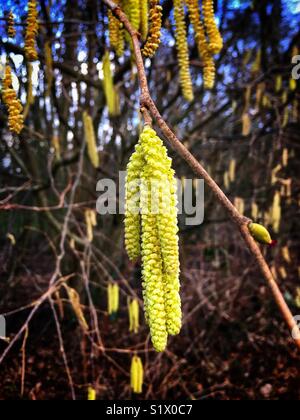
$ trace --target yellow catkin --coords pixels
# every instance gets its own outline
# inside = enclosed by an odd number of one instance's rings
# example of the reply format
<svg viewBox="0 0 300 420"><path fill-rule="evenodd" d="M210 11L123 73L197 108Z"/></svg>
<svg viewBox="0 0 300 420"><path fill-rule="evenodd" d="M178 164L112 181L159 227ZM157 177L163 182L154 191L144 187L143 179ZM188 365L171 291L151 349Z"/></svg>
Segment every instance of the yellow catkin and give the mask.
<svg viewBox="0 0 300 420"><path fill-rule="evenodd" d="M251 132L251 120L248 112L244 112L242 116L242 134L244 137L248 136Z"/></svg>
<svg viewBox="0 0 300 420"><path fill-rule="evenodd" d="M141 37L143 41L146 41L148 34L149 27L148 23L148 19L149 7L148 0L140 0L140 29Z"/></svg>
<svg viewBox="0 0 300 420"><path fill-rule="evenodd" d="M110 283L108 284L107 293L107 307L108 313L109 315L113 315L117 313L119 308L119 287L117 283Z"/></svg>
<svg viewBox="0 0 300 420"><path fill-rule="evenodd" d="M61 156L60 140L58 136L57 135L53 135L52 140L51 140L53 148L54 148L55 154L57 160L60 160Z"/></svg>
<svg viewBox="0 0 300 420"><path fill-rule="evenodd" d="M289 83L289 87L290 91L295 91L297 87L297 81L295 80L296 79L290 78Z"/></svg>
<svg viewBox="0 0 300 420"><path fill-rule="evenodd" d="M225 189L228 190L230 186L230 180L228 171L225 171L224 175L224 179L223 180Z"/></svg>
<svg viewBox="0 0 300 420"><path fill-rule="evenodd" d="M278 270L281 277L281 278L285 280L288 276L287 272L285 268L285 267L282 266L278 268L280 269Z"/></svg>
<svg viewBox="0 0 300 420"><path fill-rule="evenodd" d="M124 31L123 27L121 23L113 14L111 10L108 11L109 25L109 32L110 44L111 46L115 51L118 57L122 56L124 52ZM121 0L116 0L115 2L117 5L121 5Z"/></svg>
<svg viewBox="0 0 300 420"><path fill-rule="evenodd" d="M162 8L159 0L150 0L149 18L149 22L148 35L146 42L142 51L145 57L153 57L160 44L161 35L162 17ZM145 27L142 31L145 32ZM144 25L142 21L143 26ZM146 0L141 0L144 1Z"/></svg>
<svg viewBox="0 0 300 420"><path fill-rule="evenodd" d="M282 77L281 75L277 75L275 81L275 89L276 93L280 92L282 88Z"/></svg>
<svg viewBox="0 0 300 420"><path fill-rule="evenodd" d="M209 45L207 41L204 26L202 22L201 13L199 7L198 0L187 0L187 2L190 20L193 26L199 55L203 61L203 73L204 87L207 89L212 89L214 85L215 79L215 65L212 53L209 49Z"/></svg>
<svg viewBox="0 0 300 420"><path fill-rule="evenodd" d="M287 148L285 148L283 149L282 158L282 163L283 167L287 167L288 165L289 156L289 152Z"/></svg>
<svg viewBox="0 0 300 420"><path fill-rule="evenodd" d="M7 34L9 38L14 38L16 35L16 31L14 23L14 16L12 12L9 12L8 16L7 17L7 23L6 28Z"/></svg>
<svg viewBox="0 0 300 420"><path fill-rule="evenodd" d="M214 11L213 0L203 0L202 4L202 8L206 30L209 40L209 51L213 54L219 54L223 47L223 41L215 21Z"/></svg>
<svg viewBox="0 0 300 420"><path fill-rule="evenodd" d="M129 331L131 332L138 333L139 327L139 306L138 301L135 297L135 299L129 300L128 303L129 324Z"/></svg>
<svg viewBox="0 0 300 420"><path fill-rule="evenodd" d="M192 101L194 97L191 77L189 63L189 55L187 37L187 33L185 21L185 17L183 4L182 0L174 0L174 10L175 28L176 44L178 57L180 78L180 82L182 91L184 98L188 101Z"/></svg>
<svg viewBox="0 0 300 420"><path fill-rule="evenodd" d="M230 161L229 172L229 176L230 182L234 182L236 178L236 161L237 160L233 159Z"/></svg>
<svg viewBox="0 0 300 420"><path fill-rule="evenodd" d="M95 132L92 119L90 115L85 111L83 114L83 121L85 140L87 145L88 155L90 160L92 164L95 168L98 168L100 164L99 159L99 155L97 150L97 146Z"/></svg>
<svg viewBox="0 0 300 420"><path fill-rule="evenodd" d="M151 337L154 348L158 351L162 351L166 348L168 334L178 334L181 327L181 306L179 294L179 262L176 185L174 173L171 167L171 161L168 157L166 149L154 130L146 126L140 136L139 143L133 156L130 160L127 181L140 176L140 180L127 197L130 201L132 192L137 195L141 212L141 218L134 218L132 231L130 231L131 214L125 217L126 236L127 242L129 238L129 254L139 252L139 234L141 238L143 287L143 294L146 320L150 328ZM141 230L138 224L141 220Z"/></svg>
<svg viewBox="0 0 300 420"><path fill-rule="evenodd" d="M284 247L283 247L281 251L283 259L289 264L292 262L290 252L288 247L286 246Z"/></svg>
<svg viewBox="0 0 300 420"><path fill-rule="evenodd" d="M22 104L18 98L16 93L12 86L12 75L10 66L6 64L4 78L2 84L3 88L2 89L2 95L3 101L6 106L8 110L8 124L10 131L14 132L18 134L22 131L24 123L23 113L22 115L23 109Z"/></svg>
<svg viewBox="0 0 300 420"><path fill-rule="evenodd" d="M256 73L260 71L261 66L261 62L262 54L261 49L258 49L256 56L251 69L251 72L255 74Z"/></svg>
<svg viewBox="0 0 300 420"><path fill-rule="evenodd" d="M288 125L290 118L290 110L288 106L287 105L284 109L283 114L281 127L284 128Z"/></svg>
<svg viewBox="0 0 300 420"><path fill-rule="evenodd" d="M107 289L107 311L109 315L112 315L113 311L113 284L111 283L109 283Z"/></svg>
<svg viewBox="0 0 300 420"><path fill-rule="evenodd" d="M139 144L135 147L135 151L131 157L127 167L125 199L126 197L125 210L125 244L128 255L131 260L134 260L140 256L140 244L141 228L140 205L140 181L142 169L144 165L144 160L141 147Z"/></svg>
<svg viewBox="0 0 300 420"><path fill-rule="evenodd" d="M89 386L91 387L88 387L88 399L89 401L93 401L96 400L96 391L93 387Z"/></svg>
<svg viewBox="0 0 300 420"><path fill-rule="evenodd" d="M87 232L87 238L90 243L93 241L93 228L94 226L92 217L93 211L89 209L88 208L85 212L85 220Z"/></svg>
<svg viewBox="0 0 300 420"><path fill-rule="evenodd" d="M162 265L162 277L167 330L168 334L175 335L179 333L181 326L181 306L179 294L179 270L178 224L177 219L177 196L175 174L171 167L172 161L168 158L167 151L161 140L151 128L146 127L140 137L140 143L144 152L146 164L143 169L142 178L142 185L147 183L148 191L150 188L151 206L151 214L146 216L153 217L156 224L158 239L158 244L160 247L160 253L156 256ZM143 258L150 266L152 254L149 258L148 242L143 236ZM151 277L151 267L145 267L144 274ZM141 204L142 212L142 220L145 215ZM151 296L147 294L148 304ZM149 312L149 323L151 329L151 321ZM153 236L153 244L157 240Z"/></svg>
<svg viewBox="0 0 300 420"><path fill-rule="evenodd" d="M111 68L110 56L108 51L106 51L103 58L103 79L104 91L108 108L109 114L112 118L120 115L120 105L118 93L115 87L113 82L113 78Z"/></svg>
<svg viewBox="0 0 300 420"><path fill-rule="evenodd" d="M28 12L26 29L25 36L25 54L28 61L36 61L38 58L38 54L36 48L36 38L38 31L38 17L37 4L35 0L29 0L28 5Z"/></svg>
<svg viewBox="0 0 300 420"><path fill-rule="evenodd" d="M6 238L11 242L12 246L15 246L16 244L16 240L13 234L9 233L7 233Z"/></svg>
<svg viewBox="0 0 300 420"><path fill-rule="evenodd" d="M70 302L77 318L79 323L83 329L84 331L88 331L89 328L84 316L84 314L81 306L80 299L79 295L76 290L68 286L65 286L66 289L69 297Z"/></svg>
<svg viewBox="0 0 300 420"><path fill-rule="evenodd" d="M47 86L46 95L50 96L52 86L53 82L54 73L53 72L53 59L52 55L51 42L46 40L44 48L45 56L45 73L47 82Z"/></svg>
<svg viewBox="0 0 300 420"><path fill-rule="evenodd" d="M272 222L275 233L278 233L280 228L281 216L281 198L280 193L278 190L275 194L273 201L272 212Z"/></svg>
<svg viewBox="0 0 300 420"><path fill-rule="evenodd" d="M138 394L142 393L142 389L144 377L144 373L142 361L139 357L135 355L132 359L131 363L130 376L130 385L133 392Z"/></svg>
<svg viewBox="0 0 300 420"><path fill-rule="evenodd" d="M113 313L117 313L119 308L119 287L117 283L114 283L112 289L112 309Z"/></svg>

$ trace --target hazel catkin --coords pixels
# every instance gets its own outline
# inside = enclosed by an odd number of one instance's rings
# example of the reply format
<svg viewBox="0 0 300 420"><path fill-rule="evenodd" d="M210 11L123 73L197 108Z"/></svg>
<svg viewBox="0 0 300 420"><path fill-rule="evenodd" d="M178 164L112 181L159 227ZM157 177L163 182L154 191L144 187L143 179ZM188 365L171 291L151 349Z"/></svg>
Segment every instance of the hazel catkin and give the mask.
<svg viewBox="0 0 300 420"><path fill-rule="evenodd" d="M188 47L186 26L185 22L184 9L182 0L174 0L174 8L175 30L176 44L179 64L180 82L182 91L184 98L188 101L192 101L194 97L193 92L192 83L189 65L189 54Z"/></svg>
<svg viewBox="0 0 300 420"><path fill-rule="evenodd" d="M14 132L18 134L22 131L24 123L23 113L23 108L21 103L17 96L17 95L12 85L12 74L10 66L7 64L5 68L5 74L4 74L2 94L3 101L6 106L8 110L8 124L10 131Z"/></svg>
<svg viewBox="0 0 300 420"><path fill-rule="evenodd" d="M162 13L162 8L159 0L150 0L149 22L150 22L148 37L144 46L142 52L145 57L153 57L160 44L161 40Z"/></svg>
<svg viewBox="0 0 300 420"><path fill-rule="evenodd" d="M142 258L143 292L145 316L150 329L151 338L155 351L162 351L166 348L168 334L178 334L181 327L181 311L179 275L180 270L179 261L176 184L170 158L161 140L152 128L146 125L140 136L138 145L128 165L125 225L125 239L129 256L136 255L141 251ZM134 220L129 211L132 198L131 193L134 193L139 205L141 215L136 214ZM128 181L134 178L140 179L133 190L128 190Z"/></svg>
<svg viewBox="0 0 300 420"><path fill-rule="evenodd" d="M204 19L206 30L209 40L209 50L213 55L218 54L221 50L223 46L223 41L215 21L214 11L213 0L203 0L202 8Z"/></svg>
<svg viewBox="0 0 300 420"><path fill-rule="evenodd" d="M14 16L11 10L7 16L6 29L7 34L9 38L14 38L16 35L16 31L14 23Z"/></svg>
<svg viewBox="0 0 300 420"><path fill-rule="evenodd" d="M25 54L28 61L36 61L38 58L38 54L36 48L36 38L38 31L38 17L37 4L35 0L29 0L28 5L28 10L27 23L25 35Z"/></svg>

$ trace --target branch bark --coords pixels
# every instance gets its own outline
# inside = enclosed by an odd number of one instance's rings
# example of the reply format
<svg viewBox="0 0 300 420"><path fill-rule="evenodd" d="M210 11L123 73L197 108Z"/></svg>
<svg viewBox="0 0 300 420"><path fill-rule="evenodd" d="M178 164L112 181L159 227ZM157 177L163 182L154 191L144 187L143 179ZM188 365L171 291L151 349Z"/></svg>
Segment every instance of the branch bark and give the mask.
<svg viewBox="0 0 300 420"><path fill-rule="evenodd" d="M227 211L232 221L238 228L254 260L259 268L271 291L278 307L292 335L299 350L300 350L300 331L296 321L291 312L282 294L262 253L260 248L249 232L248 225L250 220L241 215L214 180L203 167L180 141L165 121L156 106L150 94L142 55L140 45L139 34L132 26L125 13L111 0L103 0L105 4L109 7L118 19L122 22L132 39L134 52L138 74L139 84L141 92L140 101L141 110L147 123L149 123L149 114L153 117L165 138L176 152L186 161L196 175L203 178L218 200Z"/></svg>

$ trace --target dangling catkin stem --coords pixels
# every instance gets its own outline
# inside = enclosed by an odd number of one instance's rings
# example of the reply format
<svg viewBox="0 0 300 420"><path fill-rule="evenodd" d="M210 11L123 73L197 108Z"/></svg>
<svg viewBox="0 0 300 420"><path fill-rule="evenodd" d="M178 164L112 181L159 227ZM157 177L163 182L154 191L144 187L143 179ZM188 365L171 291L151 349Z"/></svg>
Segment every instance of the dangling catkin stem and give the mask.
<svg viewBox="0 0 300 420"><path fill-rule="evenodd" d="M28 5L28 10L27 23L25 37L25 54L28 61L35 61L38 59L38 55L35 44L36 42L36 38L38 31L38 16L37 5L35 0L29 0Z"/></svg>
<svg viewBox="0 0 300 420"><path fill-rule="evenodd" d="M14 132L18 134L22 131L24 123L22 112L24 110L20 101L17 97L17 95L12 85L12 75L10 66L7 64L5 68L5 73L3 81L3 85L2 94L3 101L6 106L8 110L8 124L10 131Z"/></svg>
<svg viewBox="0 0 300 420"><path fill-rule="evenodd" d="M143 55L147 57L153 57L160 44L162 20L162 8L159 3L159 0L150 0L150 7L149 18L150 24L148 37L142 51Z"/></svg>
<svg viewBox="0 0 300 420"><path fill-rule="evenodd" d="M85 111L83 114L83 122L85 138L87 145L88 153L90 160L92 164L95 168L98 168L100 164L99 159L99 155L97 149L96 138L92 119L90 115Z"/></svg>
<svg viewBox="0 0 300 420"><path fill-rule="evenodd" d="M182 0L174 0L174 15L176 27L175 30L177 51L179 64L180 80L181 87L184 98L188 101L192 101L194 97L193 93L192 82L190 73L189 62L189 54L188 49L187 34L185 22L184 9Z"/></svg>

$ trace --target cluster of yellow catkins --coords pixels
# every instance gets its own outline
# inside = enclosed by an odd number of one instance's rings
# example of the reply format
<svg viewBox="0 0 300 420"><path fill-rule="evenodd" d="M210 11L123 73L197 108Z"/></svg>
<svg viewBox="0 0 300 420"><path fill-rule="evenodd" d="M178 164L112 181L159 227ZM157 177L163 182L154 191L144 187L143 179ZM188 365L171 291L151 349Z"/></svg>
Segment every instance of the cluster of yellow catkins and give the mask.
<svg viewBox="0 0 300 420"><path fill-rule="evenodd" d="M2 94L3 101L6 106L8 110L8 124L10 131L14 132L18 134L22 131L24 124L24 120L22 112L23 110L22 104L18 98L16 93L12 86L12 75L10 66L7 64L5 68L5 73L3 81L3 85Z"/></svg>
<svg viewBox="0 0 300 420"><path fill-rule="evenodd" d="M108 304L107 310L109 315L113 315L117 313L119 308L119 287L117 283L110 283L108 284L107 293L107 306Z"/></svg>
<svg viewBox="0 0 300 420"><path fill-rule="evenodd" d="M106 51L103 57L103 80L104 90L106 101L108 107L109 115L113 117L120 115L120 105L119 96L115 86L114 85L113 78L111 70L111 65L110 60L109 53L110 52Z"/></svg>
<svg viewBox="0 0 300 420"><path fill-rule="evenodd" d="M150 0L150 5L149 20L150 24L148 37L142 51L144 56L152 58L160 44L161 35L162 17L162 8L160 4L159 0ZM143 35L143 39L146 39L145 35Z"/></svg>
<svg viewBox="0 0 300 420"><path fill-rule="evenodd" d="M8 16L7 17L7 24L6 28L8 37L10 38L14 38L16 35L16 30L14 24L14 16L12 12L9 12Z"/></svg>
<svg viewBox="0 0 300 420"><path fill-rule="evenodd" d="M145 126L135 150L127 167L126 193L125 234L126 248L129 256L132 260L142 255L143 292L145 316L150 328L150 332L153 345L156 351L163 351L166 347L168 334L175 335L179 333L181 328L181 305L179 293L180 286L179 279L180 266L179 261L177 212L177 187L171 161L161 140L152 128Z"/></svg>
<svg viewBox="0 0 300 420"><path fill-rule="evenodd" d="M215 21L213 5L213 0L202 0L202 10L203 18L202 20L201 12L199 7L198 0L186 0L188 8L190 20L193 26L199 54L203 61L203 71L204 87L208 89L213 89L215 78L215 65L213 56L221 51L223 45L223 41Z"/></svg>
<svg viewBox="0 0 300 420"><path fill-rule="evenodd" d="M140 357L134 355L131 362L130 379L130 384L133 392L138 394L142 393L142 389L144 373L142 361L141 361Z"/></svg>
<svg viewBox="0 0 300 420"><path fill-rule="evenodd" d="M28 61L36 61L38 58L38 54L36 48L36 38L38 31L38 17L37 4L35 0L29 0L28 5L28 10L27 23L25 37L25 54Z"/></svg>
<svg viewBox="0 0 300 420"><path fill-rule="evenodd" d="M97 150L97 146L95 132L92 119L90 115L85 111L83 114L83 123L85 138L87 144L88 154L90 160L92 164L95 168L98 168L100 163L99 160L99 155Z"/></svg>
<svg viewBox="0 0 300 420"><path fill-rule="evenodd" d="M129 327L129 331L132 332L137 333L139 329L139 306L138 301L135 297L135 299L129 300L128 303Z"/></svg>

